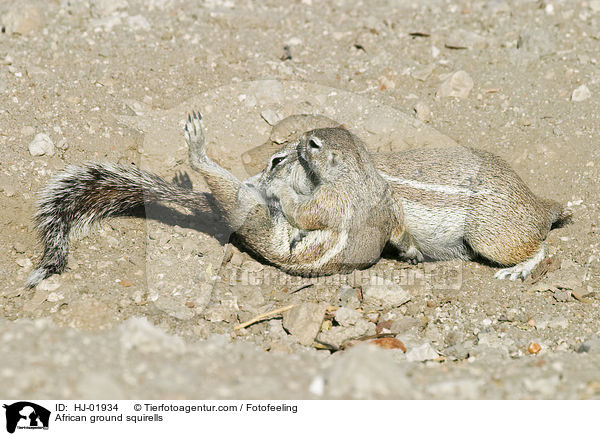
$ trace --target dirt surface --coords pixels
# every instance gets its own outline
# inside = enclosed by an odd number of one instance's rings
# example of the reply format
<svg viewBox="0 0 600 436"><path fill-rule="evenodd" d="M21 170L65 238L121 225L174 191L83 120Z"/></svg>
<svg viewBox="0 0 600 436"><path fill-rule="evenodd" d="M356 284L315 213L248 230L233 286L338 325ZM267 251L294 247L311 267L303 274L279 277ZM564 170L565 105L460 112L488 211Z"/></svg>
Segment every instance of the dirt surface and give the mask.
<svg viewBox="0 0 600 436"><path fill-rule="evenodd" d="M352 2L307 0L288 2L71 0L60 1L0 1L0 147L0 284L1 398L600 398L600 249L599 244L600 2L386 1ZM343 122L376 150L395 150L457 142L491 151L507 160L536 193L572 207L574 223L551 232L549 272L535 283L494 280L494 267L475 262L443 262L409 265L389 258L358 274L311 280L288 276L231 246L217 221L201 220L187 211L158 206L147 209L147 217L114 218L72 244L68 271L27 291L22 284L41 254L33 224L36 194L53 173L68 164L93 160L136 164L169 179L186 172L196 189L206 189L200 177L189 168L181 129L186 111L200 109L206 121L209 154L240 177L248 176L250 162L242 157L268 139L272 124L290 114L319 113ZM233 327L260 314L295 304L292 310L237 331ZM403 342L405 353L394 340L351 346L353 339L385 333ZM35 156L37 134L47 134L55 152Z"/></svg>

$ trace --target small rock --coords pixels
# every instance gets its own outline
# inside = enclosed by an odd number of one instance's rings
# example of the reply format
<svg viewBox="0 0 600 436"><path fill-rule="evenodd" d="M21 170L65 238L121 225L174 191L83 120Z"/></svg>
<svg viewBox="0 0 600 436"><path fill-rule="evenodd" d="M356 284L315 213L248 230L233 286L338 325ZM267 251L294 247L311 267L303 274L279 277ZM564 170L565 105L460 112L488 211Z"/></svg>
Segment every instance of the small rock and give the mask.
<svg viewBox="0 0 600 436"><path fill-rule="evenodd" d="M430 77L433 72L435 68L435 65L436 64L432 63L425 66L417 68L411 72L411 76L417 80L421 81L425 81Z"/></svg>
<svg viewBox="0 0 600 436"><path fill-rule="evenodd" d="M408 302L411 298L410 294L399 285L389 280L381 278L377 276L372 276L369 284L363 287L363 305L379 309L389 309L400 306Z"/></svg>
<svg viewBox="0 0 600 436"><path fill-rule="evenodd" d="M245 259L243 254L237 251L233 253L229 263L234 266L239 267L242 265Z"/></svg>
<svg viewBox="0 0 600 436"><path fill-rule="evenodd" d="M272 109L266 109L261 112L261 116L269 125L273 126L278 123L282 119L281 115L276 112Z"/></svg>
<svg viewBox="0 0 600 436"><path fill-rule="evenodd" d="M340 305L352 309L356 309L360 306L360 302L358 298L357 290L347 285L342 285L338 291L337 298Z"/></svg>
<svg viewBox="0 0 600 436"><path fill-rule="evenodd" d="M579 287L571 291L573 297L580 301L584 301L585 297L587 297L593 294L595 294L594 293L593 289L589 286L585 289L583 287Z"/></svg>
<svg viewBox="0 0 600 436"><path fill-rule="evenodd" d="M458 360L463 360L468 358L470 354L469 350L464 343L460 343L452 346L448 347L444 350L444 355L454 358Z"/></svg>
<svg viewBox="0 0 600 436"><path fill-rule="evenodd" d="M337 310L334 317L337 322L342 326L346 327L356 325L359 321L363 319L361 313L355 310L350 309L342 307Z"/></svg>
<svg viewBox="0 0 600 436"><path fill-rule="evenodd" d="M321 343L329 345L336 349L341 348L346 342L363 337L372 335L376 333L376 328L374 324L362 319L360 319L353 325L347 327L341 326L336 326L329 329L330 330L323 331L318 335L318 339Z"/></svg>
<svg viewBox="0 0 600 436"><path fill-rule="evenodd" d="M571 296L571 292L568 290L555 288L553 294L554 299L559 302L568 302Z"/></svg>
<svg viewBox="0 0 600 436"><path fill-rule="evenodd" d="M19 258L14 261L21 267L26 269L30 269L31 268L33 264L31 260L30 259L25 257L26 258Z"/></svg>
<svg viewBox="0 0 600 436"><path fill-rule="evenodd" d="M438 90L437 96L442 97L454 97L462 99L466 99L475 84L472 79L466 72L461 70L453 73L443 81Z"/></svg>
<svg viewBox="0 0 600 436"><path fill-rule="evenodd" d="M417 319L412 317L407 316L400 319L394 320L392 322L389 329L392 333L397 334L405 332L413 328L421 326L421 322Z"/></svg>
<svg viewBox="0 0 600 436"><path fill-rule="evenodd" d="M56 302L61 300L64 299L64 295L61 293L54 292L50 292L47 298L47 301L52 302Z"/></svg>
<svg viewBox="0 0 600 436"><path fill-rule="evenodd" d="M29 145L29 151L32 156L39 156L46 155L50 156L54 155L55 150L54 145L52 141L49 136L43 133L38 133L33 140Z"/></svg>
<svg viewBox="0 0 600 436"><path fill-rule="evenodd" d="M527 349L529 354L538 354L541 350L541 346L538 344L534 342L532 342L528 345L528 349Z"/></svg>
<svg viewBox="0 0 600 436"><path fill-rule="evenodd" d="M572 101L578 102L583 101L591 97L591 93L588 87L585 84L580 86L573 90L571 98Z"/></svg>
<svg viewBox="0 0 600 436"><path fill-rule="evenodd" d="M36 287L36 289L49 292L55 291L57 289L61 286L60 277L55 275L41 281Z"/></svg>
<svg viewBox="0 0 600 436"><path fill-rule="evenodd" d="M406 352L406 348L404 344L399 340L395 338L391 337L385 338L378 338L370 340L369 343L370 343L385 349L399 349L404 352Z"/></svg>
<svg viewBox="0 0 600 436"><path fill-rule="evenodd" d="M418 361L422 362L424 361L436 359L440 354L434 349L430 343L425 343L417 347L410 349L406 354L406 359L409 361Z"/></svg>
<svg viewBox="0 0 600 436"><path fill-rule="evenodd" d="M418 119L423 122L430 122L432 118L432 113L428 105L422 102L417 102L417 103L414 108L415 113L417 118Z"/></svg>
<svg viewBox="0 0 600 436"><path fill-rule="evenodd" d="M296 306L283 314L283 327L298 340L300 344L307 346L312 344L320 329L326 312L326 304L304 303Z"/></svg>

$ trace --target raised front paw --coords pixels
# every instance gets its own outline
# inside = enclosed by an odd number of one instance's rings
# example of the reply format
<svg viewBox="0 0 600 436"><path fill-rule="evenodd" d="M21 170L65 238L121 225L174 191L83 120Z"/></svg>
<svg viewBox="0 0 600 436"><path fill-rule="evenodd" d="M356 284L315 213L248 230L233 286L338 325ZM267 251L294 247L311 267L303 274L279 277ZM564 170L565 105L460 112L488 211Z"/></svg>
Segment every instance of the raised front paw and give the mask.
<svg viewBox="0 0 600 436"><path fill-rule="evenodd" d="M199 163L206 158L205 144L205 140L201 113L194 111L189 114L185 124L184 131L185 138L188 145L189 156L191 165L195 168L197 168Z"/></svg>

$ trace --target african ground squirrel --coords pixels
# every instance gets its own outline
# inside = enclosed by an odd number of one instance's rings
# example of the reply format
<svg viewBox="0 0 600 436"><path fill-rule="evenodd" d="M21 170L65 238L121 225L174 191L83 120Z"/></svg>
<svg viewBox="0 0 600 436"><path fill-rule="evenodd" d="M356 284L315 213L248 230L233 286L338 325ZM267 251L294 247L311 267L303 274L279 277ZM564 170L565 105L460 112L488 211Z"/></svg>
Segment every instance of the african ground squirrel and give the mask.
<svg viewBox="0 0 600 436"><path fill-rule="evenodd" d="M567 221L571 213L555 202L537 198L504 161L490 153L463 147L412 150L385 154L367 152L361 140L342 127L323 128L293 135L271 158L267 168L242 182L211 160L206 153L200 115L195 113L186 120L185 132L192 167L203 175L212 193L195 192L165 181L156 175L133 167L94 163L69 167L55 176L41 193L36 222L45 249L38 267L29 275L28 286L34 286L43 279L65 269L70 231L80 231L103 218L120 214L148 202L170 202L195 210L217 209L225 218L239 243L259 257L291 273L305 275L326 275L366 267L377 260L386 244L395 248L401 256L413 261L457 258L468 259L479 256L499 265L512 266L496 272L496 278L524 279L545 256L544 240L552 226ZM310 117L302 116L302 125L310 124Z"/></svg>

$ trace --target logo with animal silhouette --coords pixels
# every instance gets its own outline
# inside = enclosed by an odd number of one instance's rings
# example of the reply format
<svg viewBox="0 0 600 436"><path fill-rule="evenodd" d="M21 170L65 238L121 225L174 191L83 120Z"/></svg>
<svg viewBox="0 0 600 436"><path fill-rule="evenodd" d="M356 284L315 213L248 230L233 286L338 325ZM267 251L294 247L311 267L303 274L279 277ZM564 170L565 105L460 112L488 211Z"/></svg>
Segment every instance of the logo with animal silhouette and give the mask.
<svg viewBox="0 0 600 436"><path fill-rule="evenodd" d="M9 433L14 433L16 429L48 429L51 412L45 408L34 403L25 401L21 401L8 405L4 405L6 416L6 428Z"/></svg>

